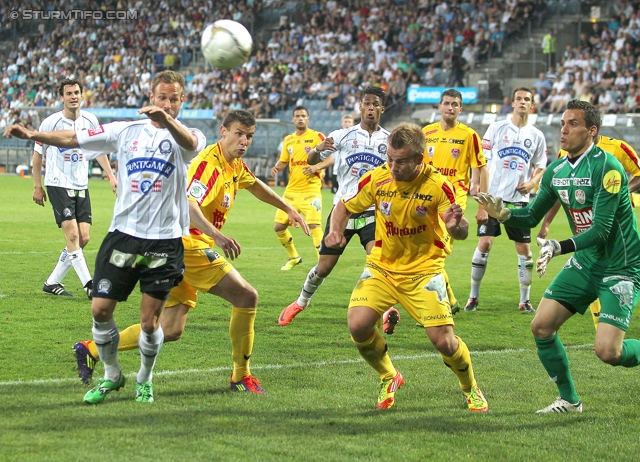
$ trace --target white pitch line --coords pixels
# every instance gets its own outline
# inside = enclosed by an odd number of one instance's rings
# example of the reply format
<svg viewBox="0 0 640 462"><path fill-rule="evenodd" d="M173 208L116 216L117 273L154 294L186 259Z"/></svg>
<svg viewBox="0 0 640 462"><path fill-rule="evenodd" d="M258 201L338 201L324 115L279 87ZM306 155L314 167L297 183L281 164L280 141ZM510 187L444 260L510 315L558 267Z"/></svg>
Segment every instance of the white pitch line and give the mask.
<svg viewBox="0 0 640 462"><path fill-rule="evenodd" d="M251 365L251 370L264 370L318 367L349 364L354 364L364 362L362 358L328 361L302 362L298 363L286 364ZM171 370L159 371L154 371L154 376L169 376L188 375L209 374L219 372L228 371L232 368L230 366L202 369ZM44 379L38 380L21 380L0 382L0 387L16 386L23 385L42 385L78 382L78 377L71 378ZM521 349L512 349L477 351L471 352L471 356L485 356L530 352L534 352L534 349L519 348ZM407 356L394 356L392 361L406 361L419 360L429 358L440 358L440 353L428 353L424 354ZM592 348L593 344L581 344L583 345L566 346L567 349L577 350L581 349ZM130 378L136 377L136 373L125 375Z"/></svg>

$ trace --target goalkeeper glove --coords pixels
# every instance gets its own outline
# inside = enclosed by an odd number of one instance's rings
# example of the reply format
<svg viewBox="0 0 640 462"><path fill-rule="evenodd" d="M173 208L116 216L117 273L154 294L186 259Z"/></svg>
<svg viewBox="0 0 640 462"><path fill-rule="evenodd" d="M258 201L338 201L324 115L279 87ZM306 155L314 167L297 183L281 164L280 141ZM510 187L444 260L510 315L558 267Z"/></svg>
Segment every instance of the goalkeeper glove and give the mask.
<svg viewBox="0 0 640 462"><path fill-rule="evenodd" d="M480 192L474 199L485 208L489 216L494 218L501 222L503 222L509 219L511 215L511 210L503 206L503 202L501 198L496 198L489 194Z"/></svg>
<svg viewBox="0 0 640 462"><path fill-rule="evenodd" d="M537 243L540 248L539 258L536 263L536 270L541 278L545 274L549 261L555 256L559 255L561 252L561 248L559 242L555 240L548 240L537 238Z"/></svg>

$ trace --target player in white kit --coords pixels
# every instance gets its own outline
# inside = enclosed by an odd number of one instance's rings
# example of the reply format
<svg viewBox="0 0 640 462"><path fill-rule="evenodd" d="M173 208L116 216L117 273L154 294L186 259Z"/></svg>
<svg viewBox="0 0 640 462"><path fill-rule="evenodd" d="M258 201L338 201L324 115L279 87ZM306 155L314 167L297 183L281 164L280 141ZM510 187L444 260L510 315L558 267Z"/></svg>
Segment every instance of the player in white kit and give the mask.
<svg viewBox="0 0 640 462"><path fill-rule="evenodd" d="M93 337L105 367L105 377L99 380L98 385L85 394L84 401L91 405L103 401L107 394L124 386L125 378L118 361L119 334L113 315L117 302L126 300L139 280L142 294L140 313L141 330L139 340L141 363L136 386L136 402L153 402L152 371L164 338L159 319L171 289L182 280L184 269L182 236L189 233L189 210L186 193L187 164L206 146L206 138L200 130L188 128L176 120L184 98L185 78L174 70L157 73L152 82L150 97L151 105L138 110L149 118L139 121L110 123L91 130L67 130L43 133L33 132L16 125L7 128L5 136L12 136L67 148L82 147L87 158L96 157L98 152L117 151L119 166L118 171L119 189L111 225L96 258L92 306L93 324Z"/></svg>
<svg viewBox="0 0 640 462"><path fill-rule="evenodd" d="M338 188L333 201L334 206L352 188L356 187L360 178L370 170L386 162L388 131L379 126L379 120L386 103L386 93L380 87L369 87L364 90L360 107L361 115L361 124L331 132L325 140L309 152L308 162L311 166L332 156L334 161L334 172L338 178ZM310 300L324 280L332 272L345 248L330 248L325 245L324 238L320 248L318 264L309 271L298 299L282 311L278 321L281 326L286 326L309 304ZM357 234L362 245L368 254L375 243L375 213L373 208L360 214L354 214L350 219L345 232L347 243ZM328 215L324 237L328 234L331 214Z"/></svg>
<svg viewBox="0 0 640 462"><path fill-rule="evenodd" d="M539 181L546 167L547 159L546 141L542 132L528 122L528 118L533 102L533 94L530 89L521 87L514 90L512 101L513 113L505 120L492 123L488 128L482 140L484 154L489 166L489 185L488 192L495 197L501 197L509 208L523 208L529 201L531 192ZM496 219L487 216L483 209L486 220L479 216L478 223L479 242L472 258L471 291L465 310L474 311L478 308L480 285L485 273L489 254L495 237L501 234L500 224ZM518 275L520 286L520 299L519 310L523 312L534 313L535 311L530 302L530 289L532 278L533 262L530 249L531 229L513 228L505 225L505 230L510 240L514 241L518 258Z"/></svg>
<svg viewBox="0 0 640 462"><path fill-rule="evenodd" d="M80 148L66 149L36 142L32 159L34 186L33 201L43 207L48 197L53 209L57 225L63 230L66 246L59 258L56 266L43 285L43 292L53 295L72 296L65 290L62 280L73 266L87 295L91 298L92 280L83 252L90 239L91 215L91 204L88 187L88 161ZM72 130L84 130L97 128L99 124L98 119L91 113L81 110L83 88L81 83L74 79L65 79L60 83L58 91L63 107L62 111L56 112L42 121L39 131ZM95 158L110 180L112 189L115 194L117 183L106 154ZM41 174L44 157L46 161L45 176L44 182L47 191L43 188Z"/></svg>

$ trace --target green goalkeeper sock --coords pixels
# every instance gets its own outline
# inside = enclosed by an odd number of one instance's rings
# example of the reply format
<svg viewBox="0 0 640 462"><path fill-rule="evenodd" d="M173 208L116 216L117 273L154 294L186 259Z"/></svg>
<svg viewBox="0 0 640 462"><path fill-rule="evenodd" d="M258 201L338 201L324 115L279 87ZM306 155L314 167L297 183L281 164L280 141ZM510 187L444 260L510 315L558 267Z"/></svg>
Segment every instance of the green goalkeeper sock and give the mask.
<svg viewBox="0 0 640 462"><path fill-rule="evenodd" d="M640 341L635 339L627 339L623 341L621 357L616 365L626 367L635 367L640 365Z"/></svg>
<svg viewBox="0 0 640 462"><path fill-rule="evenodd" d="M569 368L569 361L564 347L557 334L552 337L547 339L543 339L535 338L538 356L550 378L556 385L558 389L560 397L574 404L579 402L579 398L576 391Z"/></svg>

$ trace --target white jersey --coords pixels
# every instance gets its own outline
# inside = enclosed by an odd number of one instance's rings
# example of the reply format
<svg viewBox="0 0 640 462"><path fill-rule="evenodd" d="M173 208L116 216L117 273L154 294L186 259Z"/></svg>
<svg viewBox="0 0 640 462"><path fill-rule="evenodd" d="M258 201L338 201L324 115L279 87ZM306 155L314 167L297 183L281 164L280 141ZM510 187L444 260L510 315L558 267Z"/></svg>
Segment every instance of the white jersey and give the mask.
<svg viewBox="0 0 640 462"><path fill-rule="evenodd" d="M495 197L499 197L508 202L528 202L530 194L522 195L515 188L521 183L530 180L536 168L546 168L547 160L547 150L546 143L543 133L531 124L519 128L511 122L511 117L506 120L492 123L488 128L482 140L483 149L489 168L489 187L488 192Z"/></svg>
<svg viewBox="0 0 640 462"><path fill-rule="evenodd" d="M132 236L145 239L168 239L177 238L188 234L189 224L189 210L186 193L186 181L188 163L206 146L206 138L200 130L189 129L197 138L198 143L195 151L187 151L178 145L168 130L154 127L149 119L132 122L115 122L103 125L95 129L75 132L79 143L88 159L97 157L100 152L117 151L118 161L118 192L110 232L117 230Z"/></svg>
<svg viewBox="0 0 640 462"><path fill-rule="evenodd" d="M88 162L80 148L61 148L36 142L33 151L45 156L45 186L54 186L69 189L82 190L88 188ZM86 130L95 128L99 126L98 120L94 114L82 110L76 120L69 119L64 116L62 111L53 114L43 120L39 128L39 132L45 132L63 130Z"/></svg>
<svg viewBox="0 0 640 462"><path fill-rule="evenodd" d="M349 190L356 187L360 178L369 171L385 163L387 159L387 139L390 132L380 127L372 135L359 124L351 127L333 131L327 136L333 138L337 151L324 151L319 154L323 161L330 155L334 155L334 172L337 176L338 182L338 188L333 201L334 206Z"/></svg>

